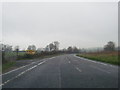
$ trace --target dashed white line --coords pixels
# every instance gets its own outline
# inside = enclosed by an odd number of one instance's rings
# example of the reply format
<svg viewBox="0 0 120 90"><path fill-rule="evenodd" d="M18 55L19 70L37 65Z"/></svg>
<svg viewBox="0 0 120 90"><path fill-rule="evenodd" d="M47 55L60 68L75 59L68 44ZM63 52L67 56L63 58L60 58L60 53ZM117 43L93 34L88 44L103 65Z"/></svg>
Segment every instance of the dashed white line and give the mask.
<svg viewBox="0 0 120 90"><path fill-rule="evenodd" d="M71 63L69 60L68 63Z"/></svg>
<svg viewBox="0 0 120 90"><path fill-rule="evenodd" d="M61 88L61 72L59 67L59 88ZM60 66L59 66L60 67Z"/></svg>
<svg viewBox="0 0 120 90"><path fill-rule="evenodd" d="M79 67L74 67L80 72L81 72L83 71L78 68Z"/></svg>
<svg viewBox="0 0 120 90"><path fill-rule="evenodd" d="M50 58L48 59L51 59L56 58L54 57Z"/></svg>
<svg viewBox="0 0 120 90"><path fill-rule="evenodd" d="M1 86L2 86L14 79L15 79L27 72L35 68L39 65L43 64L45 61L42 62L26 70L22 72L16 76L6 81L0 85Z"/></svg>

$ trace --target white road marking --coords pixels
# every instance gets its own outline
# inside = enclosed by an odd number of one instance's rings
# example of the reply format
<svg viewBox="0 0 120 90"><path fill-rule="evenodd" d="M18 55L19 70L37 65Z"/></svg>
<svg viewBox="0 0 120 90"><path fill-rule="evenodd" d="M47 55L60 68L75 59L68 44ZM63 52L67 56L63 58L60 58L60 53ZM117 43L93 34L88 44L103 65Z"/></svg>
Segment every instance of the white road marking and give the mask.
<svg viewBox="0 0 120 90"><path fill-rule="evenodd" d="M79 67L74 67L80 72L81 72L83 71L78 68Z"/></svg>
<svg viewBox="0 0 120 90"><path fill-rule="evenodd" d="M85 58L74 55L75 57L86 60L92 62L100 64L107 66L107 65L111 66L115 66L113 65L112 65L104 63L97 61L95 61Z"/></svg>
<svg viewBox="0 0 120 90"><path fill-rule="evenodd" d="M33 64L37 62L35 62L30 63Z"/></svg>
<svg viewBox="0 0 120 90"><path fill-rule="evenodd" d="M38 64L39 65L40 65L44 63L45 62L47 61L44 61Z"/></svg>
<svg viewBox="0 0 120 90"><path fill-rule="evenodd" d="M35 65L32 67L20 73L16 76L6 81L0 85L1 86L2 86L11 81L14 79L15 79L27 72L31 70L44 63L45 62L47 61L43 61L43 62L38 63L40 64Z"/></svg>
<svg viewBox="0 0 120 90"><path fill-rule="evenodd" d="M110 73L110 72L97 67L93 66L91 66L91 67L99 70L103 72Z"/></svg>
<svg viewBox="0 0 120 90"><path fill-rule="evenodd" d="M70 63L70 62L71 61L67 62Z"/></svg>
<svg viewBox="0 0 120 90"><path fill-rule="evenodd" d="M37 62L33 62L29 64L16 69L10 71L0 75L0 76L5 75L18 70L28 66L33 64Z"/></svg>
<svg viewBox="0 0 120 90"><path fill-rule="evenodd" d="M28 66L33 64L36 63L41 62L39 61L35 61L37 62L33 62L29 64L15 69L5 73L0 75L0 76L5 75L18 70Z"/></svg>
<svg viewBox="0 0 120 90"><path fill-rule="evenodd" d="M61 88L61 74L60 67L60 63L59 66L59 78L58 76L59 82L59 88Z"/></svg>
<svg viewBox="0 0 120 90"><path fill-rule="evenodd" d="M0 88L2 85L4 84L0 84Z"/></svg>
<svg viewBox="0 0 120 90"><path fill-rule="evenodd" d="M54 57L50 58L48 59L51 59L56 58Z"/></svg>

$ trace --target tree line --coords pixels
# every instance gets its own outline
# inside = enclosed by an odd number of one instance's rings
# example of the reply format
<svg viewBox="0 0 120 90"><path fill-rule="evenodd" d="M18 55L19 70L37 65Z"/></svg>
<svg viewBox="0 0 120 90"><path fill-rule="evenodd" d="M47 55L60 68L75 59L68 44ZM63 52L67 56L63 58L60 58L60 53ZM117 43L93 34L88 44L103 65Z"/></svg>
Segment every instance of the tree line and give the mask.
<svg viewBox="0 0 120 90"><path fill-rule="evenodd" d="M88 50L83 48L81 49L82 48L78 48L75 46L70 46L67 48L59 50L61 49L59 49L60 43L57 41L55 41L51 43L45 46L47 47L43 48L36 48L36 46L34 45L28 45L27 50L32 50L36 52L36 54L34 55L30 55L26 54L22 56L19 55L20 52L25 52L25 50L20 50L20 47L19 46L15 46L13 50L13 47L10 45L0 44L1 49L0 49L2 53L2 59L4 63L5 61L5 56L6 52L10 53L11 52L15 52L16 54L16 59L30 58L34 57L38 57L46 55L58 54L63 53L84 53L88 52ZM111 51L120 50L120 49L118 46L116 50L115 43L111 41L110 41L105 45L103 46L103 50L100 51Z"/></svg>

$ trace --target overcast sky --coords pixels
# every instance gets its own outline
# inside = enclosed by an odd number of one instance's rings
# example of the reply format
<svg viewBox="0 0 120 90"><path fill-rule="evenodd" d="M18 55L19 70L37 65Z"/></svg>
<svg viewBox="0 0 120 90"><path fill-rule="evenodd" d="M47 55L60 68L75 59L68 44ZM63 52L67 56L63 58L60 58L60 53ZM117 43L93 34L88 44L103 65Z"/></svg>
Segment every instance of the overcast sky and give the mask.
<svg viewBox="0 0 120 90"><path fill-rule="evenodd" d="M114 41L117 45L118 41L118 10L117 1L116 3L112 2L101 2L103 3L97 2L99 3L91 2L83 2L85 3L79 2L57 2L59 3L51 2L23 2L19 3L11 2L10 3L6 2L7 3L3 3L2 11L3 11L2 23L3 33L3 41L5 44L9 44L14 46L18 45L22 48L27 48L27 46L33 44L37 46L37 48L40 47L44 47L48 44L54 41L59 41L60 43L60 48L65 48L69 46L76 46L82 48L98 47L102 47L104 45L109 41Z"/></svg>

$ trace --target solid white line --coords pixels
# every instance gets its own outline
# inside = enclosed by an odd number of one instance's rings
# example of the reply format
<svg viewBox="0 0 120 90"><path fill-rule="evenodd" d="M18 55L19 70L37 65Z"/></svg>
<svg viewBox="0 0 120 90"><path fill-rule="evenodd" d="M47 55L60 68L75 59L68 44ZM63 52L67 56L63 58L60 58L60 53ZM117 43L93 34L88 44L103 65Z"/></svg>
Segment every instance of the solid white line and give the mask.
<svg viewBox="0 0 120 90"><path fill-rule="evenodd" d="M81 72L83 71L78 68L79 67L74 67L80 72Z"/></svg>
<svg viewBox="0 0 120 90"><path fill-rule="evenodd" d="M28 66L33 64L37 62L33 62L29 64L15 69L5 73L0 75L0 76L5 75L18 70Z"/></svg>
<svg viewBox="0 0 120 90"><path fill-rule="evenodd" d="M44 61L40 63L36 65L35 65L32 67L20 73L16 76L6 81L0 85L1 86L2 86L14 79L15 79L27 72L35 68L39 65L43 64L45 61Z"/></svg>
<svg viewBox="0 0 120 90"><path fill-rule="evenodd" d="M44 63L45 62L47 61L44 61L38 64L39 65L40 65Z"/></svg>
<svg viewBox="0 0 120 90"><path fill-rule="evenodd" d="M99 70L103 72L110 73L109 71L106 71L100 68L94 66L90 66L92 67Z"/></svg>

